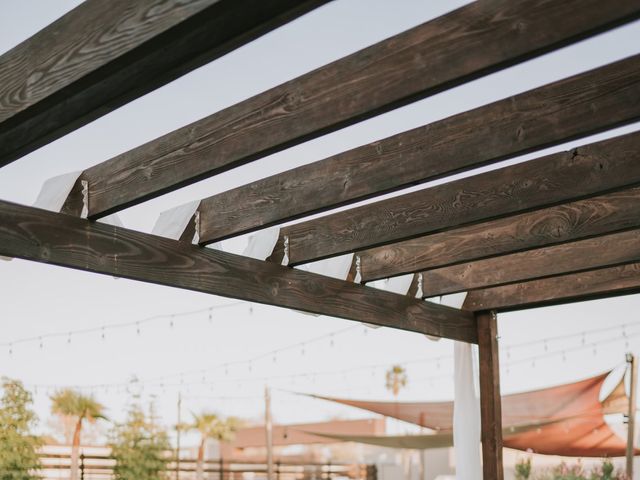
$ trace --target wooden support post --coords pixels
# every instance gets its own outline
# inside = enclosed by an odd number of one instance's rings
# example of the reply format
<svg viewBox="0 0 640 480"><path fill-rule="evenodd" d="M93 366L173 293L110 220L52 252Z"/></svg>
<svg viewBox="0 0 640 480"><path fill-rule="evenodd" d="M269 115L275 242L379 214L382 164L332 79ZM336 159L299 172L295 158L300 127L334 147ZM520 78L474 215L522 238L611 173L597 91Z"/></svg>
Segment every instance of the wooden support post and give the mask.
<svg viewBox="0 0 640 480"><path fill-rule="evenodd" d="M483 479L488 480L503 480L502 439L502 427L499 370L499 357L497 334L497 319L495 311L483 311L476 313L477 327L478 331L480 400L481 406L481 433L483 464Z"/></svg>
<svg viewBox="0 0 640 480"><path fill-rule="evenodd" d="M270 389L265 386L265 425L266 443L267 465L267 480L274 480L273 457L273 437L272 428L271 405Z"/></svg>
<svg viewBox="0 0 640 480"><path fill-rule="evenodd" d="M628 373L630 376L630 382L628 418L628 434L626 456L626 471L629 479L633 479L633 465L635 449L635 425L636 403L637 375L637 358L632 354L627 352L626 359L628 366Z"/></svg>

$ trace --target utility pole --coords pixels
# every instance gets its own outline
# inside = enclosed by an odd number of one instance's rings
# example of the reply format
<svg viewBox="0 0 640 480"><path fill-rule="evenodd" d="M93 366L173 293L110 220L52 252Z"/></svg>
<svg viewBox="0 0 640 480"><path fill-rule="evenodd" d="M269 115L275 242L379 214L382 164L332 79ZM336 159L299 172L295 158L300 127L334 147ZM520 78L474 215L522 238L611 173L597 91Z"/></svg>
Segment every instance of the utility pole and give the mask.
<svg viewBox="0 0 640 480"><path fill-rule="evenodd" d="M176 429L177 433L176 448L176 460L175 467L176 465L175 475L175 479L179 480L180 463L181 437L182 424L181 417L181 402L182 404L181 392L178 393L177 410L177 424Z"/></svg>
<svg viewBox="0 0 640 480"><path fill-rule="evenodd" d="M637 359L632 353L626 353L626 361L628 365L627 371L630 376L630 389L629 396L628 419L628 434L626 454L626 469L628 478L633 479L633 465L635 449L635 425L636 403L637 373Z"/></svg>
<svg viewBox="0 0 640 480"><path fill-rule="evenodd" d="M266 441L267 463L267 480L274 480L273 457L273 441L272 428L271 405L271 401L270 390L268 386L265 386L265 427Z"/></svg>

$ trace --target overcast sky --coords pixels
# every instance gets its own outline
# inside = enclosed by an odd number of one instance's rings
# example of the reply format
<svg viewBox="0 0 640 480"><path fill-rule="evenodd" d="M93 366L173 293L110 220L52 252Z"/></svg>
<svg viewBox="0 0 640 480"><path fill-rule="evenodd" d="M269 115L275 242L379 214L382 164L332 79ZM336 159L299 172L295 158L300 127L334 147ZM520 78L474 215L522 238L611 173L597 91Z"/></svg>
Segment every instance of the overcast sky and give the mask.
<svg viewBox="0 0 640 480"><path fill-rule="evenodd" d="M400 399L440 400L452 398L451 342L432 342L419 335L386 329L369 330L350 322L235 301L206 295L16 260L0 264L0 374L22 379L34 389L39 416L48 417L48 396L54 386L72 385L125 384L133 375L142 379L142 388L108 387L93 391L116 419L122 418L122 408L133 390L147 398L154 394L163 422L174 422L178 390L185 396L185 412L206 408L254 419L262 415L262 390L267 383L274 388L274 416L278 422L320 421L334 415L348 418L367 415L348 408L296 397L279 389L358 397L390 399L384 387L384 370L393 362L407 365L410 386L400 394ZM83 169L359 49L424 22L467 2L410 0L337 0L182 78L0 169L0 199L32 205L43 182L53 176ZM635 23L271 156L120 213L125 226L149 232L161 211L378 139L629 56L640 52L640 23ZM624 352L640 348L639 297L629 297L507 314L500 317L501 343L504 347L575 332L576 338L512 348L504 352L502 384L505 393L547 386L593 375L624 362ZM81 2L65 0L3 0L0 4L0 53L8 50ZM69 335L69 331L139 321L159 314L167 317L120 330ZM549 152L638 129L638 124L545 150ZM344 332L249 363L248 359L336 331ZM18 339L62 332L61 338L7 346ZM229 307L213 311L211 322L207 312L173 318L173 328L168 315L225 305ZM225 242L226 250L241 252L246 239ZM145 383L148 379L175 374L171 379ZM581 332L604 328L608 330L582 336ZM207 374L179 374L209 368ZM225 369L220 364L242 361ZM532 158L536 153L506 163ZM432 361L411 361L439 357ZM288 375L307 373L292 379Z"/></svg>

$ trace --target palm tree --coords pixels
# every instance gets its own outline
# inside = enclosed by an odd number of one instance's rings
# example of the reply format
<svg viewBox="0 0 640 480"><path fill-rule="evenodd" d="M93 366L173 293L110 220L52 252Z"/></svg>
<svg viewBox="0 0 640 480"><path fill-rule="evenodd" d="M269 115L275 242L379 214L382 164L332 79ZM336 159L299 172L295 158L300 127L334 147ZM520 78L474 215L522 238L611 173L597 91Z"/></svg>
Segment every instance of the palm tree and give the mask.
<svg viewBox="0 0 640 480"><path fill-rule="evenodd" d="M386 372L386 386L387 390L391 391L394 397L398 398L397 397L399 393L402 388L406 387L408 381L408 377L404 368L400 365L394 365Z"/></svg>
<svg viewBox="0 0 640 480"><path fill-rule="evenodd" d="M214 439L224 443L233 440L236 432L240 425L240 421L236 417L220 418L217 414L209 412L203 412L197 415L193 414L194 420L190 427L191 429L196 430L200 433L200 442L198 450L196 480L202 480L204 471L203 467L204 459L205 447L207 439Z"/></svg>
<svg viewBox="0 0 640 480"><path fill-rule="evenodd" d="M65 417L70 417L74 419L75 425L72 443L71 462L71 480L78 480L78 473L79 448L80 446L82 425L85 420L92 423L99 419L104 419L108 418L104 414L104 406L97 401L91 396L87 396L71 389L64 389L57 392L51 397L52 403L51 409L53 414L59 415Z"/></svg>

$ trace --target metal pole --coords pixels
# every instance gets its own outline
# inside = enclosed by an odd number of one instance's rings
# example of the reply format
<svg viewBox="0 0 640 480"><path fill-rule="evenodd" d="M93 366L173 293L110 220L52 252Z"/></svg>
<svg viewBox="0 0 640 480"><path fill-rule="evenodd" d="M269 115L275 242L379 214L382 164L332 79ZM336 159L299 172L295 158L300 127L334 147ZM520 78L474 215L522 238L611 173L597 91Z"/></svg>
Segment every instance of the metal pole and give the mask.
<svg viewBox="0 0 640 480"><path fill-rule="evenodd" d="M626 465L627 475L629 479L633 479L633 464L635 449L635 424L636 402L637 376L637 364L636 357L630 353L626 353L626 359L628 366L628 372L630 376L630 389L629 396L628 419L628 434L626 454Z"/></svg>
<svg viewBox="0 0 640 480"><path fill-rule="evenodd" d="M266 439L267 461L267 480L274 480L273 471L274 473L273 462L273 442L272 429L271 406L271 399L269 387L265 385L265 429Z"/></svg>
<svg viewBox="0 0 640 480"><path fill-rule="evenodd" d="M176 464L175 479L179 480L180 462L181 438L182 423L181 420L181 405L182 401L181 396L181 392L178 393L177 410L177 424L176 428L177 432L176 447Z"/></svg>

